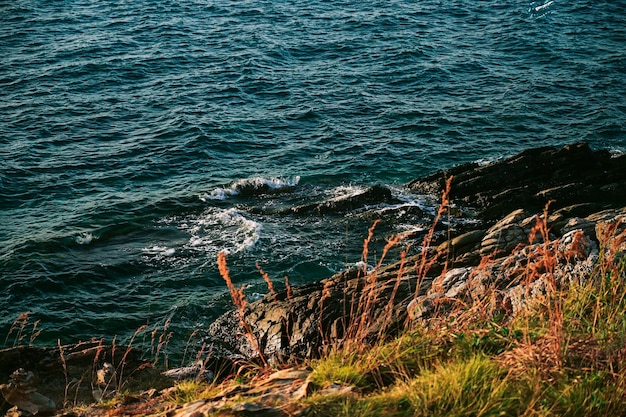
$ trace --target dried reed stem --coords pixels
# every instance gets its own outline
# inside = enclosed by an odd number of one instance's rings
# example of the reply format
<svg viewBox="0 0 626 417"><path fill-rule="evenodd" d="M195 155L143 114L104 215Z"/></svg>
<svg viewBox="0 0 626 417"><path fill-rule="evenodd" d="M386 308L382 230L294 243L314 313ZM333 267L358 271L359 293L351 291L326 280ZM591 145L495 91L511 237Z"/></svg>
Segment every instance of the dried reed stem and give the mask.
<svg viewBox="0 0 626 417"><path fill-rule="evenodd" d="M417 299L422 283L426 276L429 270L435 262L437 258L428 259L428 251L432 242L435 229L442 216L447 211L450 202L449 197L453 176L446 178L445 187L442 193L441 201L432 224L425 236L422 243L421 256L419 263L416 263L416 271L418 279L415 292L414 298Z"/></svg>
<svg viewBox="0 0 626 417"><path fill-rule="evenodd" d="M30 312L25 312L20 314L13 322L7 335L4 342L5 346L10 336L13 332L19 325L19 330L14 340L13 346L19 345L22 339L22 333L25 327L29 320Z"/></svg>
<svg viewBox="0 0 626 417"><path fill-rule="evenodd" d="M218 269L222 277L226 283L230 293L232 300L236 307L241 324L249 341L258 354L264 366L267 367L267 362L258 341L246 320L246 311L247 301L243 289L245 287L237 288L232 282L227 265L225 252L219 252L217 259Z"/></svg>
<svg viewBox="0 0 626 417"><path fill-rule="evenodd" d="M255 266L263 278L267 285L270 292L270 293L274 299L276 299L276 295L275 291L273 287L273 284L270 279L268 274L265 272L263 270L258 263L257 261L255 265Z"/></svg>
<svg viewBox="0 0 626 417"><path fill-rule="evenodd" d="M292 289L289 283L289 279L287 275L283 278L285 279L286 295L288 300L292 299L291 298L292 293Z"/></svg>
<svg viewBox="0 0 626 417"><path fill-rule="evenodd" d="M367 261L369 250L369 245L372 239L374 234L374 230L377 225L382 220L376 219L368 230L368 237L364 240L363 247L362 255L363 269L363 274L367 276Z"/></svg>
<svg viewBox="0 0 626 417"><path fill-rule="evenodd" d="M137 335L147 328L147 325L142 325L135 331L130 340L125 350L125 352L118 367L120 368L120 372L118 372L119 378L118 376L118 381L117 392L119 393L121 388L124 383L123 380L123 376L126 364L126 361L128 356L132 350L132 345Z"/></svg>
<svg viewBox="0 0 626 417"><path fill-rule="evenodd" d="M64 396L63 404L64 408L68 406L67 402L69 386L69 381L67 368L67 364L62 345L61 344L60 339L57 339L57 343L59 350L61 362L65 379L65 383Z"/></svg>

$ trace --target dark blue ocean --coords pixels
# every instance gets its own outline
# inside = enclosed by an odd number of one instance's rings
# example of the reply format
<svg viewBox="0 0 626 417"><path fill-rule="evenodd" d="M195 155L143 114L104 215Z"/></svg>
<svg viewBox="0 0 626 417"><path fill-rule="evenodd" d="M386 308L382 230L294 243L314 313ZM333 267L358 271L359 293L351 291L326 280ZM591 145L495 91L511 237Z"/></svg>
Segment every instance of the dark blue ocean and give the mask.
<svg viewBox="0 0 626 417"><path fill-rule="evenodd" d="M173 352L229 306L228 292L216 268L216 253L226 250L232 277L253 298L267 291L254 263L258 263L281 288L287 275L292 286L320 279L359 262L364 237L373 219L389 213L376 231L379 245L387 234L424 227L427 221L417 213L431 210L436 202L426 196L414 195L402 185L411 179L465 162L497 160L531 147L583 142L618 153L626 151L626 3L622 1L575 1L295 0L134 0L0 0L0 344L29 343L34 322L41 331L34 343L55 344L100 337L125 341L143 324L150 330L167 323ZM289 208L356 194L374 183L390 187L397 201L333 214L293 215ZM10 327L19 314L29 312L29 324L21 331Z"/></svg>

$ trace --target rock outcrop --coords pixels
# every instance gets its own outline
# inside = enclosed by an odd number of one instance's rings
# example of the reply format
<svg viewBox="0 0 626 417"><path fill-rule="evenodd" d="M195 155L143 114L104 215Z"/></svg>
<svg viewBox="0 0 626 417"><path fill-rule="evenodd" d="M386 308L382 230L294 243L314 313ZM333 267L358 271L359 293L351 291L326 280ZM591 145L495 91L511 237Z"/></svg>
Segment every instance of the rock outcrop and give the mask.
<svg viewBox="0 0 626 417"><path fill-rule="evenodd" d="M134 380L154 371L150 364L141 359L142 353L136 350L119 346L115 347L104 345L100 340L52 348L45 348L29 346L21 346L0 350L0 390L7 403L16 407L16 412L20 415L48 415L67 404L80 403L87 404L107 397L119 389L132 387ZM0 415L7 411L4 405L0 404Z"/></svg>
<svg viewBox="0 0 626 417"><path fill-rule="evenodd" d="M586 144L574 144L558 149L547 147L528 150L505 160L488 165L468 164L412 181L407 185L414 190L428 194L436 194L441 193L446 178L452 174L451 197L457 204L477 210L476 216L482 220L496 221L516 209L523 208L530 212L540 212L548 201L552 201L551 210L567 209L569 216L585 217L602 209L623 207L626 203L626 154L615 158L606 150L594 151Z"/></svg>
<svg viewBox="0 0 626 417"><path fill-rule="evenodd" d="M473 221L460 222L446 233L435 236L424 254L417 254L393 265L373 271L351 270L334 276L320 282L293 289L290 298L286 292L271 295L248 305L244 317L254 333L246 337L237 312L226 313L210 326L205 339L211 346L215 359L235 361L242 358L273 357L285 361L292 356L313 356L330 343L340 343L347 338L360 337L364 342L382 335L391 335L404 327L406 320L425 320L437 314L449 314L455 305L482 297L490 290L497 290L501 312L514 315L533 298L545 294L549 287L585 278L592 268L607 229L618 235L626 219L626 156L614 157L607 151L594 151L584 144L574 144L561 149L547 148L534 149L489 165L468 164L410 182L408 187L426 194L441 194L447 177L453 175L450 198L457 215ZM370 192L377 202L388 197L382 189ZM326 205L293 209L322 213ZM555 263L549 267L542 263L542 257L549 256ZM545 218L544 209L549 202L549 216ZM362 327L368 329L359 333L354 330ZM351 206L353 201L340 202ZM426 261L428 268L419 267ZM365 323L361 318L366 311Z"/></svg>

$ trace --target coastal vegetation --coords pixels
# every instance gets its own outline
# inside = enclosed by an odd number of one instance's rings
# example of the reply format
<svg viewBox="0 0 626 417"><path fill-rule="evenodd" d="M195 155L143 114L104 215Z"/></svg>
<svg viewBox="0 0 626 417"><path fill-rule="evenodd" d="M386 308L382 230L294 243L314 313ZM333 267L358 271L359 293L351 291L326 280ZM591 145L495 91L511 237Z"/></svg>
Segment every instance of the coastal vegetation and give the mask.
<svg viewBox="0 0 626 417"><path fill-rule="evenodd" d="M382 334L373 344L364 340L371 313L370 291L353 310L358 313L348 327L352 329L345 340L328 341L323 356L298 364L312 369L308 378L314 389L311 394L296 401L272 404L287 415L318 416L480 416L485 415L564 416L621 415L626 405L626 260L619 249L626 240L626 232L617 233L621 224L615 223L602 238L599 257L591 274L584 280L559 289L555 287L521 314L511 317L495 313L493 292L471 304L458 304L452 314L438 316L428 321L409 322L399 336L389 339ZM238 373L223 376L219 381L209 382L192 378L180 380L156 402L143 402L143 406L130 408L124 403L141 397L122 385L114 387L113 395L92 408L66 401L75 414L129 415L158 414L158 410L202 400L210 400L226 389L257 381L286 365L279 363L270 364L259 354L260 361L240 366ZM25 313L17 319L5 341L13 340L13 344L32 343L38 334L37 323L29 324ZM168 335L166 327L152 332L154 365L158 365ZM241 319L245 323L246 301L242 290L228 283ZM554 253L545 251L540 260L544 265L555 264ZM119 377L124 378L124 365L129 352L127 347L120 362ZM225 279L229 279L225 256L221 255L219 261ZM143 380L141 390L158 384L156 379ZM373 226L364 242L364 259L374 230ZM229 415L230 411L215 409L213 415ZM399 243L400 238L391 238L387 249ZM542 220L537 226L545 233L547 225ZM231 405L242 400L235 397L224 403ZM65 394L67 400L69 385L68 381ZM251 330L246 337L254 337ZM59 345L63 361L63 348Z"/></svg>
<svg viewBox="0 0 626 417"><path fill-rule="evenodd" d="M53 415L58 408L66 416L230 416L235 415L312 416L590 416L625 415L626 398L626 214L621 207L599 211L593 204L569 206L551 215L549 201L541 213L529 216L518 209L490 224L490 228L479 232L459 230L456 237L438 227L441 219L452 214L451 191L454 182L449 177L440 193L441 203L430 228L420 237L418 253L408 256L415 241L405 234L391 235L378 255L372 256L370 248L379 221L373 221L363 242L361 268L309 287L317 298L307 298L299 288L275 289L269 275L256 265L269 290L264 299L250 304L243 288L234 285L224 252L215 261L233 299L232 327L225 329L241 344L239 356L231 360L205 343L198 349L184 349L182 367L176 369L169 359L168 344L172 334L168 327L140 328L124 346L99 340L79 347L58 345L43 361L41 351L29 350L39 333L38 322L30 324L28 314L19 315L4 341L14 347L0 352L0 371L5 372L16 363L58 364L55 381L44 388L57 392L56 409L43 409ZM286 335L273 345L266 339L273 333L258 331L268 317L275 313L280 318L289 304L308 304L310 326L300 332L312 339L305 347L296 342L295 328L281 321L273 334ZM13 372L11 382L0 387L7 401L15 405L15 394L32 395L32 372ZM397 300L408 284L410 288L408 305ZM142 337L150 347L138 350L133 346ZM581 207L591 213L584 217L570 215ZM471 250L460 251L461 242L473 241ZM455 265L469 256L471 267ZM498 234L498 245L492 246L492 234ZM9 415L26 415L23 407ZM288 348L271 350L276 345Z"/></svg>

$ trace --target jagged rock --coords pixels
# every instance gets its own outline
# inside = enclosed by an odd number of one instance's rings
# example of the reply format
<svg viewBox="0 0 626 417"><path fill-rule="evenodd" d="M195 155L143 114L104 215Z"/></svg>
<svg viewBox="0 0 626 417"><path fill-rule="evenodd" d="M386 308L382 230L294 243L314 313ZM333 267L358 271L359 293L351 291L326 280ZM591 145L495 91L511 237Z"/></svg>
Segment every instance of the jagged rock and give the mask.
<svg viewBox="0 0 626 417"><path fill-rule="evenodd" d="M582 230L586 236L597 240L595 231L595 227L596 223L587 219L583 219L576 217L569 218L561 227L559 231L562 236L572 231L577 230Z"/></svg>
<svg viewBox="0 0 626 417"><path fill-rule="evenodd" d="M437 247L437 251L441 253L446 252L449 256L450 259L455 259L460 258L467 253L478 248L484 236L485 231L481 229L473 230L462 234L444 242Z"/></svg>
<svg viewBox="0 0 626 417"><path fill-rule="evenodd" d="M551 206L552 211L576 204L593 204L606 208L623 207L626 203L626 195L623 191L626 187L626 154L615 158L606 150L592 151L587 144L573 144L559 149L548 147L529 150L499 162L484 166L468 164L413 181L408 184L413 190L430 194L439 194L443 188L445 179L450 175L454 175L450 196L456 203L477 209L479 218L494 221L516 209L523 208L531 212L540 212L549 200L555 200Z"/></svg>
<svg viewBox="0 0 626 417"><path fill-rule="evenodd" d="M117 372L111 363L105 362L102 366L102 368L97 370L93 388L92 391L93 396L96 401L101 401L114 395L118 388L117 376Z"/></svg>
<svg viewBox="0 0 626 417"><path fill-rule="evenodd" d="M208 382L212 382L214 379L214 373L206 368L205 364L203 360L199 360L192 365L184 367L169 369L163 372L162 374L167 377L177 381L184 380L196 380Z"/></svg>
<svg viewBox="0 0 626 417"><path fill-rule="evenodd" d="M537 225L538 216L529 216L527 212L521 208L512 212L487 230L481 242L480 255L498 257L507 254L520 245L526 244L530 242L532 228ZM535 233L532 237L533 241L538 242L542 241L542 237L540 233Z"/></svg>
<svg viewBox="0 0 626 417"><path fill-rule="evenodd" d="M503 305L508 305L511 314L518 314L528 303L545 295L552 286L560 287L564 284L582 280L589 275L598 256L597 244L580 230L572 230L562 237L554 241L533 244L520 249L505 257L500 258L484 265L450 270L447 274L434 280L428 293L412 301L407 308L409 316L412 320L426 319L436 314L444 314L450 312L456 304L466 304L474 300L483 299L489 291L498 291L501 295ZM554 257L555 263L553 269L547 268L544 263L548 255Z"/></svg>
<svg viewBox="0 0 626 417"><path fill-rule="evenodd" d="M169 411L166 413L166 417L209 417L225 406L225 401L198 400L184 405Z"/></svg>
<svg viewBox="0 0 626 417"><path fill-rule="evenodd" d="M272 406L278 403L285 404L290 402L297 401L311 394L315 389L310 380L311 370L307 369L289 368L275 372L268 377L259 381L244 385L232 386L208 399L193 402L176 408L166 413L167 417L201 417L213 415L219 411L228 410L239 415L268 416L284 416L288 414ZM235 398L243 401L229 407L227 402Z"/></svg>
<svg viewBox="0 0 626 417"><path fill-rule="evenodd" d="M610 250L615 253L626 251L626 213L621 212L619 213L615 213L615 217L611 218L603 218L596 222L595 229L598 240L604 245L606 249Z"/></svg>
<svg viewBox="0 0 626 417"><path fill-rule="evenodd" d="M397 271L376 273L365 276L360 270L350 270L319 282L292 289L291 298L287 299L285 292L279 292L275 298L269 295L248 305L244 316L252 329L254 338L264 356L277 359L281 362L289 361L292 356L299 358L317 356L323 346L331 340L341 340L348 331L355 317L359 317L359 305L364 306L368 296L372 313L369 333L366 338L386 329L391 334L401 328L406 316L406 307L413 296L419 278L410 273L397 280ZM204 340L208 346L215 346L219 352L230 352L233 361L239 358L254 358L260 356L253 341L246 334L235 311L223 315L210 325ZM393 303L389 301L394 293Z"/></svg>
<svg viewBox="0 0 626 417"><path fill-rule="evenodd" d="M278 417L287 416L284 412L276 408L272 407L263 406L255 403L243 402L245 403L239 403L234 405L231 409L235 414L246 416Z"/></svg>

